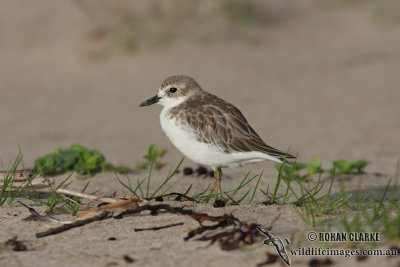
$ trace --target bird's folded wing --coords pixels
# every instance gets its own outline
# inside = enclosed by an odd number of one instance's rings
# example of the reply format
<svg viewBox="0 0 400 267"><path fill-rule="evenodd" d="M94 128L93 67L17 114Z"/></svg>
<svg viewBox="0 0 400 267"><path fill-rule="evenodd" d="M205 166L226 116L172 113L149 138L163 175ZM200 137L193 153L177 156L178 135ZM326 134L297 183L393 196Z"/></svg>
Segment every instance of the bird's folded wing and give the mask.
<svg viewBox="0 0 400 267"><path fill-rule="evenodd" d="M195 134L198 140L204 143L211 144L215 144L223 151L227 153L258 151L281 159L288 158L295 158L295 157L265 144L263 140L259 136L247 122L247 121L239 110L231 104L224 102L222 107L219 102L217 103L203 105L200 112L197 108L196 112L187 112L186 121Z"/></svg>

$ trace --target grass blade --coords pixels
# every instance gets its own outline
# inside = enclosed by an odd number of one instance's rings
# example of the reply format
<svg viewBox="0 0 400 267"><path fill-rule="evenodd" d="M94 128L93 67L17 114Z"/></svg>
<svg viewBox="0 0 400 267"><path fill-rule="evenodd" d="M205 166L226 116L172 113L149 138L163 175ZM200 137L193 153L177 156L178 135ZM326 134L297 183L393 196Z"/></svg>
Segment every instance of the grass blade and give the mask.
<svg viewBox="0 0 400 267"><path fill-rule="evenodd" d="M162 183L153 193L150 197L153 198L170 179L176 174L184 159L184 157L183 157L178 164L172 173L170 173Z"/></svg>
<svg viewBox="0 0 400 267"><path fill-rule="evenodd" d="M260 180L263 174L263 172L260 173L262 174L260 174L256 184L254 188L254 190L250 199L248 203L249 204L251 204L252 203L255 196L255 194L257 190Z"/></svg>

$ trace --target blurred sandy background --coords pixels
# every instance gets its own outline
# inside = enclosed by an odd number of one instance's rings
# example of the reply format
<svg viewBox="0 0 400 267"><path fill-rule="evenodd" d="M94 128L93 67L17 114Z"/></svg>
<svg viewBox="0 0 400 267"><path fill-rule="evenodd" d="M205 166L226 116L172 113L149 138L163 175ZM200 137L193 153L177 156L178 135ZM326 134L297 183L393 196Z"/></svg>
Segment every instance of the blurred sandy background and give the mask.
<svg viewBox="0 0 400 267"><path fill-rule="evenodd" d="M164 160L172 167L183 156L167 140L159 124L160 105L139 109L140 102L155 95L163 79L174 74L191 75L207 90L236 105L267 144L286 150L290 145L292 154L298 152L300 161L309 162L312 154L318 156L327 169L333 159L368 160L367 171L388 174L380 177L371 175L363 177L369 191L382 189L395 172L400 155L400 2L396 0L374 1L341 0L207 1L122 1L38 0L34 1L0 0L0 160L5 166L16 157L20 145L26 167L32 167L35 158L54 151L56 147L67 148L74 142L100 151L115 165L137 166L151 143L168 150ZM120 260L125 252L138 257L140 264L166 264L163 258L175 253L174 258L169 258L174 265L212 264L216 266L252 264L265 260L265 249L260 245L257 251L228 253L213 247L200 249L197 242L182 243L188 226L195 227L196 223L186 218L184 227L159 232L133 233L131 228L138 223L152 226L178 220L175 215L135 217L114 223L102 222L46 240L50 245L35 252L11 253L1 259L11 266L30 265L42 266L44 257L49 264L78 264L87 266L105 263L99 255L110 253ZM278 215L285 214L274 226L277 234L288 237L293 230L301 227L298 215L289 206L243 206L217 210L204 205L199 208L213 212L234 211L239 218L267 225ZM28 240L35 240L32 229L41 228L40 224L22 222L17 214L27 216L28 212L24 207L4 208L0 210L8 222L1 234L1 240L6 240L16 234ZM263 170L265 174L260 184L261 188L273 183L277 173L272 163L265 162L239 169L223 170L231 179L223 179L223 189L234 189L248 169L255 175ZM91 178L91 189L111 193L121 189L111 174L101 174ZM174 187L174 191L182 191L192 183L198 192L212 180L189 177ZM121 240L112 247L107 238L113 235ZM85 182L74 180L72 187L79 191ZM335 257L335 260L351 266L355 261ZM159 183L164 174L153 172L154 180ZM156 252L160 257L154 258L154 239L161 248ZM369 265L381 264L378 257L370 258ZM184 166L197 166L186 159ZM85 240L95 240L95 244L88 245ZM77 252L76 247L83 248L86 253ZM349 179L356 189L356 179ZM138 173L142 179L146 173Z"/></svg>

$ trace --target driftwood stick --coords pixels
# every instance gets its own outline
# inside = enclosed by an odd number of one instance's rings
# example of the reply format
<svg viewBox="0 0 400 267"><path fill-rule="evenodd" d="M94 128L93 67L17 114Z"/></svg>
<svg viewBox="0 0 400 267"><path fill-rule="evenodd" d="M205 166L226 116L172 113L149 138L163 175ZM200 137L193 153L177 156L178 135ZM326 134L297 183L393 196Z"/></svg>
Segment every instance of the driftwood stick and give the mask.
<svg viewBox="0 0 400 267"><path fill-rule="evenodd" d="M57 189L56 192L62 194L66 194L83 198L102 202L107 203L113 203L120 202L121 200L113 198L103 197L99 197L92 195L87 194L71 190L63 188L59 188L61 189Z"/></svg>
<svg viewBox="0 0 400 267"><path fill-rule="evenodd" d="M117 209L126 211L127 210L134 210L138 208L139 207L138 202L142 202L141 201L140 199L130 199L126 200L122 200L115 203L106 204L101 206L92 208L88 210L83 211L79 211L77 215L77 218L81 218L85 217L90 216L103 210L113 210Z"/></svg>
<svg viewBox="0 0 400 267"><path fill-rule="evenodd" d="M175 223L162 226L157 227L145 228L134 228L135 233L136 232L140 231L144 231L148 230L155 231L168 228L176 226L184 225L184 223L182 222L178 223Z"/></svg>
<svg viewBox="0 0 400 267"><path fill-rule="evenodd" d="M104 210L99 214L89 218L76 221L72 223L62 225L58 227L54 228L52 228L43 232L40 232L35 235L38 238L46 237L47 236L56 234L69 230L73 228L82 226L90 223L95 221L102 220L108 218L111 213L111 212Z"/></svg>

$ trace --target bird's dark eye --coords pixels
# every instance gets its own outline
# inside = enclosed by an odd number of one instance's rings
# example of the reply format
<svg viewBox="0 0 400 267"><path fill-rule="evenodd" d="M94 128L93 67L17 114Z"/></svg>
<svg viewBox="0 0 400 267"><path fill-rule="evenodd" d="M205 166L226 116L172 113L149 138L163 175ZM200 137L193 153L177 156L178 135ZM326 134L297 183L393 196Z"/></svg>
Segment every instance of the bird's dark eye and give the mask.
<svg viewBox="0 0 400 267"><path fill-rule="evenodd" d="M177 90L177 88L173 87L172 86L169 90L170 93L175 93Z"/></svg>

